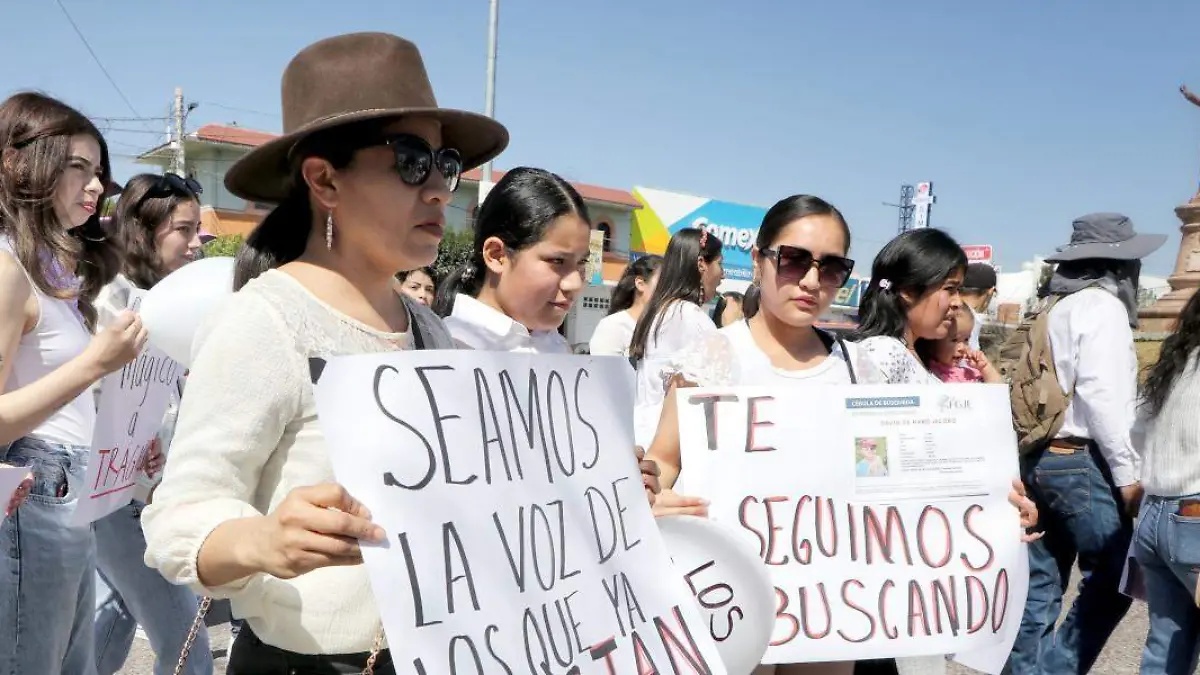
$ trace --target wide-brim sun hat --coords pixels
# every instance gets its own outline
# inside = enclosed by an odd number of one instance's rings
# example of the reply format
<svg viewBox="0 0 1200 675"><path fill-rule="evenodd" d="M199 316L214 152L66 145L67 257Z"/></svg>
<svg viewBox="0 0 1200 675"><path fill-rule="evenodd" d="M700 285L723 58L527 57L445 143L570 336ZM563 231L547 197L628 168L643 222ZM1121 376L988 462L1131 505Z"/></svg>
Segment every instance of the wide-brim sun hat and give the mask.
<svg viewBox="0 0 1200 675"><path fill-rule="evenodd" d="M293 178L291 153L298 143L317 132L367 120L412 117L434 119L441 124L442 146L459 150L465 170L474 168L497 156L508 145L509 135L504 125L482 114L438 107L421 54L414 43L389 33L367 32L342 35L324 39L303 49L290 61L283 74L281 88L283 135L252 150L229 169L224 180L227 190L239 197L253 202L278 203L287 198Z"/></svg>
<svg viewBox="0 0 1200 675"><path fill-rule="evenodd" d="M1143 259L1158 250L1168 240L1166 235L1138 234L1128 217L1118 213L1093 213L1078 218L1072 224L1072 235L1069 244L1057 248L1057 252L1046 258L1046 262L1057 263L1093 259L1101 259L1130 261Z"/></svg>

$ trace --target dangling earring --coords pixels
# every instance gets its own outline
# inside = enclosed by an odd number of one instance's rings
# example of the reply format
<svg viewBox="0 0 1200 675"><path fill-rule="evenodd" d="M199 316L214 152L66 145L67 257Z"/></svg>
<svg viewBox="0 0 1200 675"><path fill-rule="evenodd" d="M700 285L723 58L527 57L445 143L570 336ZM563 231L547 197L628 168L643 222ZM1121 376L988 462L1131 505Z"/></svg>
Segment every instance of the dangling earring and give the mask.
<svg viewBox="0 0 1200 675"><path fill-rule="evenodd" d="M325 241L327 250L332 250L334 226L332 211L330 211L327 216L325 232Z"/></svg>

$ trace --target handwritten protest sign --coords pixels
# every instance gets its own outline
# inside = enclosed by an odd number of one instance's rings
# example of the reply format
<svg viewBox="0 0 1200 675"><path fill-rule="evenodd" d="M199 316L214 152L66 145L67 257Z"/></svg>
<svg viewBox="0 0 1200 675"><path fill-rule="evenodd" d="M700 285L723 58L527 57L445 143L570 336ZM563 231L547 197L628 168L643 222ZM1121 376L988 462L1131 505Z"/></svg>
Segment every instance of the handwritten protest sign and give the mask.
<svg viewBox="0 0 1200 675"><path fill-rule="evenodd" d="M964 652L999 643L1012 623L1020 621L1025 595L1015 596L1013 574L1024 574L1018 514L1007 502L1011 478L1017 474L1017 454L1006 392L1003 387L970 385L934 387L879 386L689 389L679 399L683 470L688 493L710 498L712 518L737 525L770 570L776 590L776 630L764 661L772 663L827 661Z"/></svg>
<svg viewBox="0 0 1200 675"><path fill-rule="evenodd" d="M131 502L148 451L162 424L171 395L184 371L183 367L157 348L147 345L136 359L101 380L97 416L84 491L72 517L73 523L78 526L86 525L114 512ZM133 298L130 307L136 309L140 299L140 295Z"/></svg>
<svg viewBox="0 0 1200 675"><path fill-rule="evenodd" d="M364 547L364 558L395 660L416 673L567 675L574 673L725 673L716 649L681 576L674 571L650 511L632 447L632 373L619 359L458 351L421 351L339 357L312 361L318 412L338 481L367 506L388 535L385 545Z"/></svg>

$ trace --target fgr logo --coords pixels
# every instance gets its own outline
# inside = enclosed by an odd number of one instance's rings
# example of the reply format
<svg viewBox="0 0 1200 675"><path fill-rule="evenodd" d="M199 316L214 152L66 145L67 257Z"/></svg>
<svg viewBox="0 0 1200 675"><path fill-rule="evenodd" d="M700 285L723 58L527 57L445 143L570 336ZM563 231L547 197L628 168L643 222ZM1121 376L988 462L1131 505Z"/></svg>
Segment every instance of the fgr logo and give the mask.
<svg viewBox="0 0 1200 675"><path fill-rule="evenodd" d="M971 400L964 398L960 398L949 395L942 395L938 400L937 405L941 412L945 413L971 410Z"/></svg>

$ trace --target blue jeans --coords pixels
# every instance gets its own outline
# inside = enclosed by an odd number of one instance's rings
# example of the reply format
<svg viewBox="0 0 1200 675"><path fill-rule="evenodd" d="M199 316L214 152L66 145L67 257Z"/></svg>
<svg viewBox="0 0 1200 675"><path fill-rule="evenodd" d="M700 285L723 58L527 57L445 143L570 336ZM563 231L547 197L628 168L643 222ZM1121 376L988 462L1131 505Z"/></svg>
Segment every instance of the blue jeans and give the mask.
<svg viewBox="0 0 1200 675"><path fill-rule="evenodd" d="M1118 586L1132 534L1132 524L1106 463L1095 445L1074 450L1050 448L1024 456L1021 461L1022 477L1031 498L1038 506L1044 537L1029 546L1029 592L1020 630L1007 669L1017 675L1067 675L1088 672L1131 604L1131 599L1120 593ZM1060 627L1054 631L1073 566L1077 561L1081 572L1079 594Z"/></svg>
<svg viewBox="0 0 1200 675"><path fill-rule="evenodd" d="M1197 568L1200 564L1200 518L1179 516L1178 511L1181 499L1200 497L1194 496L1175 498L1147 496L1142 506L1136 537L1135 554L1145 578L1150 624L1143 653L1141 673L1148 675L1169 674L1190 674L1195 671L1200 643L1200 610L1196 607Z"/></svg>
<svg viewBox="0 0 1200 675"><path fill-rule="evenodd" d="M156 656L154 675L168 675L172 673L198 608L198 599L187 587L172 585L156 571L146 566L143 561L146 545L140 522L142 503L134 502L96 522L93 526L96 540L98 576L96 614L96 664L99 675L112 675L121 669L130 651L138 624L143 627ZM183 672L191 675L212 675L213 664L207 631L202 623Z"/></svg>
<svg viewBox="0 0 1200 675"><path fill-rule="evenodd" d="M65 675L95 675L94 642L95 545L91 527L71 527L69 523L78 498L78 491L85 483L89 449L56 445L26 437L0 448L0 461L12 465L29 467L35 478L27 501L0 524L0 675L24 675L34 673L61 673Z"/></svg>

